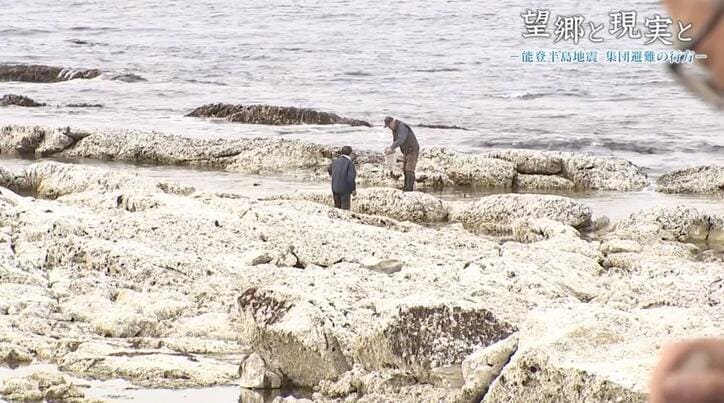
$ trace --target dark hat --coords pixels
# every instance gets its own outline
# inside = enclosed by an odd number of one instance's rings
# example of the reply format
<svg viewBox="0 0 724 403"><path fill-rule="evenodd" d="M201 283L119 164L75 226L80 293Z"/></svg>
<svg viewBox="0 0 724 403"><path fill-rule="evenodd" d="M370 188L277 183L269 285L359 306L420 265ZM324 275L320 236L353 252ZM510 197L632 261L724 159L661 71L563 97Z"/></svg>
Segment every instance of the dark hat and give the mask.
<svg viewBox="0 0 724 403"><path fill-rule="evenodd" d="M395 119L387 115L384 120L385 126L386 128L390 127L390 125L394 120Z"/></svg>

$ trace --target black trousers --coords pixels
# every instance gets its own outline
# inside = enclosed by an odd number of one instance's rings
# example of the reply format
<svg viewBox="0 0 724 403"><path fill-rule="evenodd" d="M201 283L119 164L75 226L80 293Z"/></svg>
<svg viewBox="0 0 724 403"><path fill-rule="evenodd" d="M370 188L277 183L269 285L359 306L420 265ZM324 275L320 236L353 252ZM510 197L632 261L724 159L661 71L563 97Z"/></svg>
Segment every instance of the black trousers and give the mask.
<svg viewBox="0 0 724 403"><path fill-rule="evenodd" d="M333 192L334 203L336 208L344 209L346 210L350 210L351 202L351 193L335 193Z"/></svg>

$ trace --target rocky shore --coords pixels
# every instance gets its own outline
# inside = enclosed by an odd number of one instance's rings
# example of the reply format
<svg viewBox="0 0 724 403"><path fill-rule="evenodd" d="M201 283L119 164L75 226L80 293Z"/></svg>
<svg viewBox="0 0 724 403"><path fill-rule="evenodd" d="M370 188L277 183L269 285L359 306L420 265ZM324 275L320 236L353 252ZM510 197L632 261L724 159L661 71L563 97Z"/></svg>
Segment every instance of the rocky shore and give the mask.
<svg viewBox="0 0 724 403"><path fill-rule="evenodd" d="M646 402L649 372L663 343L685 337L720 335L724 330L724 261L708 249L724 241L724 218L686 207L646 210L609 224L581 202L558 196L502 194L466 203L448 203L427 195L380 188L361 189L351 212L332 209L323 194L293 194L257 201L226 193L203 193L189 187L81 165L39 162L18 171L0 171L0 364L13 366L42 361L58 369L5 378L0 386L0 395L12 400L45 399L88 402L77 379L124 379L139 386L181 388L237 384L244 402L263 402L263 393L250 390L295 387L311 390L315 402L529 402ZM102 158L207 166L238 170L258 164L261 171L302 169L314 171L327 161L332 151L319 146L278 140L218 141L171 139L163 135L5 127L0 136L0 152ZM620 160L555 153L509 152L478 157L437 150L428 155L451 180L480 180L500 171L511 188L518 174L556 176L586 185L636 188L644 178L638 169ZM255 158L255 154L289 152L289 159Z"/></svg>
<svg viewBox="0 0 724 403"><path fill-rule="evenodd" d="M365 121L355 119L343 118L333 113L317 111L313 109L264 105L236 105L219 103L205 105L195 109L185 116L207 118L222 118L230 122L270 125L288 125L311 124L321 125L340 124L371 127L371 124Z"/></svg>
<svg viewBox="0 0 724 403"><path fill-rule="evenodd" d="M326 168L337 151L333 148L304 142L272 138L214 139L196 139L165 134L130 131L88 130L69 128L56 129L32 126L12 126L0 128L0 152L7 155L27 155L126 161L134 163L181 165L221 169L231 172L259 174L293 174L312 181L328 181ZM438 189L457 187L532 190L608 190L631 191L643 189L647 183L646 174L630 162L617 158L575 153L517 150L494 151L481 154L466 154L439 147L429 147L422 150L417 171L417 184L419 188ZM383 163L384 159L381 153L361 152L354 156L358 168L358 180L365 186L399 187L402 183L401 163L391 167Z"/></svg>

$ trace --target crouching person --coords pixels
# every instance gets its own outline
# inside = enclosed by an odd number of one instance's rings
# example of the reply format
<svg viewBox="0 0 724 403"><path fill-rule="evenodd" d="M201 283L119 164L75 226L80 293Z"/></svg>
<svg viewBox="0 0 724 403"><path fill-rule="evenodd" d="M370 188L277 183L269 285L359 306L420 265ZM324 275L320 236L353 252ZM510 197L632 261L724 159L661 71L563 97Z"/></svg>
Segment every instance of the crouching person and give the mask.
<svg viewBox="0 0 724 403"><path fill-rule="evenodd" d="M334 160L327 170L331 176L331 184L335 207L347 210L349 210L351 205L351 197L356 191L356 169L350 156L352 151L351 146L344 146L341 150L341 155Z"/></svg>

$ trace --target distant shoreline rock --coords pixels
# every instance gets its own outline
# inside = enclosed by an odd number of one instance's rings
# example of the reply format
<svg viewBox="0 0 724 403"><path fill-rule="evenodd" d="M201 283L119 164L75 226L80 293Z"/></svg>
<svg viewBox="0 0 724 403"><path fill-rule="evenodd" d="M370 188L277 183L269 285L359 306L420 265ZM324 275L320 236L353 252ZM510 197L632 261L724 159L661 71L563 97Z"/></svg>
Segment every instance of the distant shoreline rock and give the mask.
<svg viewBox="0 0 724 403"><path fill-rule="evenodd" d="M46 106L46 104L37 102L30 98L25 96L13 94L5 94L0 100L0 106L8 106L33 107L37 107Z"/></svg>
<svg viewBox="0 0 724 403"><path fill-rule="evenodd" d="M110 80L115 81L119 81L129 83L144 82L148 80L136 74L130 73L104 73L101 77Z"/></svg>
<svg viewBox="0 0 724 403"><path fill-rule="evenodd" d="M16 81L42 83L52 83L72 80L77 79L90 79L98 77L102 72L97 69L75 69L42 65L0 65L0 81Z"/></svg>
<svg viewBox="0 0 724 403"><path fill-rule="evenodd" d="M438 129L457 130L467 131L471 130L467 128L454 125L432 124L427 124L421 123L415 126L419 127L433 129Z"/></svg>
<svg viewBox="0 0 724 403"><path fill-rule="evenodd" d="M0 100L0 107L5 106L34 107L38 107L47 106L47 104L38 102L26 96L13 94L5 94ZM105 107L101 104L79 103L70 103L72 104L60 105L58 107L62 106L72 108L101 108Z"/></svg>
<svg viewBox="0 0 724 403"><path fill-rule="evenodd" d="M42 65L14 64L0 64L0 82L5 81L34 82L32 83L54 83L68 81L78 79L91 79L99 77L111 80L121 81L130 83L147 80L142 77L131 73L118 73L104 72L99 69L72 68Z"/></svg>
<svg viewBox="0 0 724 403"><path fill-rule="evenodd" d="M195 109L185 116L191 117L210 118L223 118L230 122L269 125L286 125L315 124L320 125L343 124L354 126L360 126L371 127L371 124L365 121L340 117L334 113L322 112L306 108L287 107L266 105L237 105L219 103L204 105Z"/></svg>
<svg viewBox="0 0 724 403"><path fill-rule="evenodd" d="M66 107L77 108L102 108L105 106L101 104L77 103L72 103L74 104L69 104L65 105Z"/></svg>

